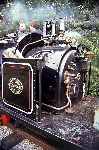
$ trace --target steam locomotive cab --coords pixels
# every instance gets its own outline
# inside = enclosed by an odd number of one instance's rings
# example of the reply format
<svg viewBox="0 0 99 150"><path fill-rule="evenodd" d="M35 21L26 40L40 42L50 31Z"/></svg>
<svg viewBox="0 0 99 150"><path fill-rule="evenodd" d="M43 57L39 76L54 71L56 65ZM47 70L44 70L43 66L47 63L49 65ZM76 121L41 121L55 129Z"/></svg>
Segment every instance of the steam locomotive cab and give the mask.
<svg viewBox="0 0 99 150"><path fill-rule="evenodd" d="M69 41L64 38L64 34L61 30L61 32L57 37L55 34L55 24L48 23L50 24L46 23L46 30L43 31L44 36L37 32L35 32L25 36L17 45L16 47L22 56L21 58L3 58L2 67L2 77L3 75L2 82L2 96L4 104L8 107L17 111L28 114L34 114L37 107L45 106L43 107L51 110L52 111L60 111L72 106L72 104L76 102L82 98L84 94L84 89L86 81L87 65L88 67L87 61L85 57L81 57L81 52L76 46L72 46ZM61 22L61 28L62 28L64 22ZM44 32L47 30L48 32Z"/></svg>

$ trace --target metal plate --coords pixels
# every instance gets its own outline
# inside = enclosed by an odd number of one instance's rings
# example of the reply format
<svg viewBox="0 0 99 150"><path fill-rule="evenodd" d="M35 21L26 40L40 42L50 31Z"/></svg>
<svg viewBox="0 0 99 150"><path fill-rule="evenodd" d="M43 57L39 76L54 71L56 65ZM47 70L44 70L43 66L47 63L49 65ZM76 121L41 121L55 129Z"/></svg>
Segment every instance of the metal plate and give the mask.
<svg viewBox="0 0 99 150"><path fill-rule="evenodd" d="M39 93L39 89L41 90L39 82L40 82L39 73L40 65L42 65L42 64L38 62L43 60L35 59L13 59L5 58L3 59L2 70L2 95L3 103L5 103L7 107L9 107L15 109L15 111L17 110L26 114L30 114L35 113L36 109L36 103L38 100L38 103L40 98Z"/></svg>
<svg viewBox="0 0 99 150"><path fill-rule="evenodd" d="M4 103L5 103L10 106L25 112L26 113L32 113L33 109L33 77L33 70L30 64L26 63L20 63L8 62L4 62L3 65L3 85L2 98L4 99Z"/></svg>

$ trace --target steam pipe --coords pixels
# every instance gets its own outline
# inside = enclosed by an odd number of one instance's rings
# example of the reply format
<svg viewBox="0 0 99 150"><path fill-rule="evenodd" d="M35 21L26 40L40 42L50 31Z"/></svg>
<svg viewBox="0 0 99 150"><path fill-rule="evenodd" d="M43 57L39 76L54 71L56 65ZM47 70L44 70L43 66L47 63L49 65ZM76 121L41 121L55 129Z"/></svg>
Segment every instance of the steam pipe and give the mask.
<svg viewBox="0 0 99 150"><path fill-rule="evenodd" d="M46 23L48 22L44 22L43 27L43 37L47 36L46 35Z"/></svg>
<svg viewBox="0 0 99 150"><path fill-rule="evenodd" d="M53 21L52 26L52 35L55 35L55 23Z"/></svg>
<svg viewBox="0 0 99 150"><path fill-rule="evenodd" d="M61 31L65 31L65 26L64 19L60 19L60 31L63 30Z"/></svg>

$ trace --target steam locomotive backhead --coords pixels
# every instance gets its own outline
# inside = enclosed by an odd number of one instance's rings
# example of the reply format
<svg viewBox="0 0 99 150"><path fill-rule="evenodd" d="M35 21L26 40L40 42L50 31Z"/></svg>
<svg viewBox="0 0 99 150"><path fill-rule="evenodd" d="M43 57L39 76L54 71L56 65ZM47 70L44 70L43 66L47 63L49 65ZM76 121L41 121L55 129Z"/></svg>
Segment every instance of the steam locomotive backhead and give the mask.
<svg viewBox="0 0 99 150"><path fill-rule="evenodd" d="M33 104L35 103L39 106L39 100L41 100L41 104L47 108L51 108L52 110L59 111L64 109L67 107L71 107L74 102L81 99L84 94L85 90L84 89L86 81L86 77L88 65L87 60L81 56L81 51L77 47L70 44L71 41L66 40L64 33L64 23L65 22L61 21L61 31L59 35L56 35L55 23L50 22L46 22L43 30L43 38L40 33L36 32L30 34L25 37L18 43L17 48L23 56L23 59L4 58L3 61L3 92L3 96L4 102L8 107L12 107L23 112L28 110L29 113L32 113L34 110ZM24 103L25 101L25 105L23 105Z"/></svg>

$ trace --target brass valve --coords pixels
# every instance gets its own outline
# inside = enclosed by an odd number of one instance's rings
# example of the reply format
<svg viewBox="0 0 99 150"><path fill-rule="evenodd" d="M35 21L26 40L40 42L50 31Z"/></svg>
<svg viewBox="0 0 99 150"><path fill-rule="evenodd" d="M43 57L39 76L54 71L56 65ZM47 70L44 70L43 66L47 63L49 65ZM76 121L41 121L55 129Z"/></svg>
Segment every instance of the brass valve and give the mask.
<svg viewBox="0 0 99 150"><path fill-rule="evenodd" d="M90 51L89 51L85 53L85 58L86 58L90 61L94 59L95 59L96 56L94 52Z"/></svg>

